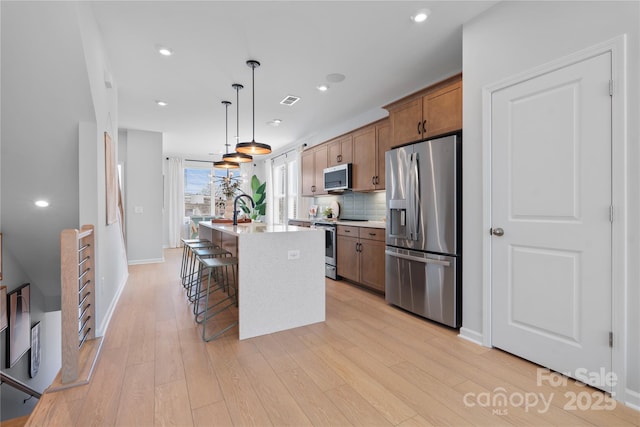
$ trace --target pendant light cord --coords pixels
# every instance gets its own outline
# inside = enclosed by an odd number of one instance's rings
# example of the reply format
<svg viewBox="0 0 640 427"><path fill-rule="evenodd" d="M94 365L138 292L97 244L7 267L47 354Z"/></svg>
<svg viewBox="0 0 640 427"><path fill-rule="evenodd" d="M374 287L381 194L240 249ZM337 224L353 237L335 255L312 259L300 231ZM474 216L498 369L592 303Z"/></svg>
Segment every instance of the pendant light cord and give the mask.
<svg viewBox="0 0 640 427"><path fill-rule="evenodd" d="M228 101L222 101L225 106L225 151L227 155L229 153L228 132L228 107L231 103Z"/></svg>
<svg viewBox="0 0 640 427"><path fill-rule="evenodd" d="M257 66L253 62L251 67L252 69L252 120L253 124L252 129L252 141L256 142L255 141L255 67Z"/></svg>

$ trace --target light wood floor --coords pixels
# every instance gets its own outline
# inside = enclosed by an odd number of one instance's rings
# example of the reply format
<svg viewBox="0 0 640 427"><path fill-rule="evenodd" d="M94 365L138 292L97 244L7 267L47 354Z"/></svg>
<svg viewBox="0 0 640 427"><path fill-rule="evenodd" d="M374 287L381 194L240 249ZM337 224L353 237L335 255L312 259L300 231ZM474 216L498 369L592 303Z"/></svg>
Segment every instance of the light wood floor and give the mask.
<svg viewBox="0 0 640 427"><path fill-rule="evenodd" d="M640 425L640 413L618 404L613 410L604 410L603 393L569 382L565 387L554 387L547 381L537 385L537 366L497 350L480 347L457 337L457 332L420 319L385 304L383 298L344 283L327 280L327 322L239 342L236 327L219 340L205 344L201 341L182 288L177 278L181 252L174 249L165 251L166 263L130 266L130 277L107 332L102 353L90 384L65 391L44 394L28 425L91 426L212 425L299 426L333 426L526 425ZM528 407L521 401L526 398L533 404L535 396L552 402L548 408L539 400L537 405ZM575 410L566 407L572 394L581 397ZM490 400L502 394L508 398L506 406Z"/></svg>

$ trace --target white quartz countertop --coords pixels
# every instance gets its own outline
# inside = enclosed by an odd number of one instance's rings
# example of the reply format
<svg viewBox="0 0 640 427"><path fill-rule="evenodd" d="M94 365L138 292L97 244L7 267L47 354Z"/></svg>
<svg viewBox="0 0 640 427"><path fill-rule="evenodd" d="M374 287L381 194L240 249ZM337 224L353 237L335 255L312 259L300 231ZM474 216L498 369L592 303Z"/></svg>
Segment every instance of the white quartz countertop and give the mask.
<svg viewBox="0 0 640 427"><path fill-rule="evenodd" d="M345 221L338 219L336 223L339 225L355 226L360 227L378 228L382 229L386 229L386 223L383 221Z"/></svg>
<svg viewBox="0 0 640 427"><path fill-rule="evenodd" d="M310 232L315 230L305 227L285 225L276 225L257 222L247 223L243 223L236 225L225 223L213 223L210 221L201 221L199 224L207 227L238 236L245 235L272 233Z"/></svg>
<svg viewBox="0 0 640 427"><path fill-rule="evenodd" d="M362 221L353 221L343 220L337 219L339 220L328 220L334 222L338 225L342 225L362 227L376 228L385 229L386 227L386 221L376 221L372 220ZM291 220L300 221L311 224L313 221L324 220L321 218L315 218L311 220L307 218L295 218Z"/></svg>

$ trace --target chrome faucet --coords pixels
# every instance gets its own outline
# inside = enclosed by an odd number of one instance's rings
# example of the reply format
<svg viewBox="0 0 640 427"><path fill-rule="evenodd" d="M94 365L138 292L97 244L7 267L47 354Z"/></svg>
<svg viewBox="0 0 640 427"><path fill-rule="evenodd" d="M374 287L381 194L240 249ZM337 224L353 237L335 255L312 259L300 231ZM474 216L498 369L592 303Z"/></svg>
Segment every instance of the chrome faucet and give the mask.
<svg viewBox="0 0 640 427"><path fill-rule="evenodd" d="M255 208L255 203L251 196L250 196L246 194L241 194L237 196L236 196L234 200L233 213L233 225L237 225L238 210L237 209L237 203L239 199L244 197L248 198L251 203L252 208Z"/></svg>

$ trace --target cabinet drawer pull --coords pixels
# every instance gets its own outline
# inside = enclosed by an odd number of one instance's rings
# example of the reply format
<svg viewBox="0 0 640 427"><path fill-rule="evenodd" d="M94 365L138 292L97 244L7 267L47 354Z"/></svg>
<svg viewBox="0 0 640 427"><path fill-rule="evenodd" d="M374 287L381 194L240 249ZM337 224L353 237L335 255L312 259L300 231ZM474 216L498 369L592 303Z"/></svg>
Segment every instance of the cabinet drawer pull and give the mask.
<svg viewBox="0 0 640 427"><path fill-rule="evenodd" d="M368 233L370 236L377 236L377 233L370 233L372 232Z"/></svg>
<svg viewBox="0 0 640 427"><path fill-rule="evenodd" d="M349 233L352 231L350 230L344 230L345 233Z"/></svg>

